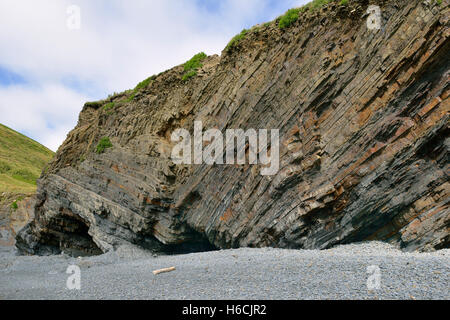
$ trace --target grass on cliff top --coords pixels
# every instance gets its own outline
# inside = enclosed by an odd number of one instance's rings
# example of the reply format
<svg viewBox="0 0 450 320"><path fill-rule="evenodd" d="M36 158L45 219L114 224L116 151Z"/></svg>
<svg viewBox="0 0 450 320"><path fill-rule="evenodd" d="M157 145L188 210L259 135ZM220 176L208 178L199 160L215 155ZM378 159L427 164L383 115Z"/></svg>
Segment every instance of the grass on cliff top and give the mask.
<svg viewBox="0 0 450 320"><path fill-rule="evenodd" d="M248 30L247 29L243 29L241 32L232 38L225 48L225 51L229 51L238 44L241 40L245 38L245 37L248 32Z"/></svg>
<svg viewBox="0 0 450 320"><path fill-rule="evenodd" d="M184 70L185 72L181 80L186 81L193 77L197 75L197 70L203 66L202 61L207 58L207 56L204 52L200 52L192 57L191 59L184 64Z"/></svg>
<svg viewBox="0 0 450 320"><path fill-rule="evenodd" d="M135 88L134 87L134 91L137 91L146 88L150 83L152 81L157 77L153 75L153 76L150 77L144 80L137 84Z"/></svg>
<svg viewBox="0 0 450 320"><path fill-rule="evenodd" d="M288 27L298 20L300 11L301 11L301 8L292 8L294 9L290 9L280 18L279 25L278 23L279 28L283 29Z"/></svg>
<svg viewBox="0 0 450 320"><path fill-rule="evenodd" d="M114 108L115 104L114 102L111 102L106 104L103 106L104 111L105 110L106 111L110 110Z"/></svg>
<svg viewBox="0 0 450 320"><path fill-rule="evenodd" d="M285 14L279 17L278 25L280 29L284 29L289 27L299 19L299 14L308 10L312 10L313 11L318 9L327 4L337 0L314 0L301 7L289 9ZM231 51L234 47L238 45L240 41L244 39L250 30L245 29L231 39L225 48L226 53L227 52ZM344 5L348 4L348 0L339 0ZM268 22L262 25L266 27L269 26L271 22Z"/></svg>
<svg viewBox="0 0 450 320"><path fill-rule="evenodd" d="M155 75L153 75L148 78L138 83L134 89L130 91L132 92L131 93L126 100L129 102L133 100L135 96L138 92L139 91L148 87L151 82L155 80L157 76Z"/></svg>
<svg viewBox="0 0 450 320"><path fill-rule="evenodd" d="M321 7L329 3L335 1L333 0L314 0L309 3L305 5L308 6L310 6L310 8L316 9Z"/></svg>
<svg viewBox="0 0 450 320"><path fill-rule="evenodd" d="M200 52L192 57L191 59L184 64L184 71L188 71L197 69L202 67L204 65L201 63L207 56L204 52Z"/></svg>
<svg viewBox="0 0 450 320"><path fill-rule="evenodd" d="M290 9L283 15L280 18L278 25L280 29L284 29L290 26L294 23L299 19L299 14L308 10L314 10L318 9L327 4L334 1L335 0L314 0L309 3L308 3L301 7L297 8ZM347 4L348 0L341 0L341 4Z"/></svg>
<svg viewBox="0 0 450 320"><path fill-rule="evenodd" d="M11 194L30 194L36 192L36 181L44 168L54 155L52 151L33 140L5 126L0 124L0 195L4 192Z"/></svg>

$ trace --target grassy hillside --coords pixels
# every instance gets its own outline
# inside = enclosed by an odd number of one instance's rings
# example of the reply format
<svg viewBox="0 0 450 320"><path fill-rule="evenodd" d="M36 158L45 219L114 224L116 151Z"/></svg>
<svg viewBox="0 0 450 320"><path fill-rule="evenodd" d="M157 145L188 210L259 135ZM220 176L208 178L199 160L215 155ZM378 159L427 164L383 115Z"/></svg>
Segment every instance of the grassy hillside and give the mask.
<svg viewBox="0 0 450 320"><path fill-rule="evenodd" d="M11 194L29 194L35 192L36 188L36 180L40 175L42 170L49 161L53 157L54 153L50 150L33 140L5 126L0 124L0 195L4 192Z"/></svg>

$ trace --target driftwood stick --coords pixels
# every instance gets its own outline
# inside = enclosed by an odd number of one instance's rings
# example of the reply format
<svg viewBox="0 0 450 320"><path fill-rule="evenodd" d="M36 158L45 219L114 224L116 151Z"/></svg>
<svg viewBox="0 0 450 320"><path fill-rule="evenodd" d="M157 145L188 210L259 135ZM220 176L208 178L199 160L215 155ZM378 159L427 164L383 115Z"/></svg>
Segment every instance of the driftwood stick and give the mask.
<svg viewBox="0 0 450 320"><path fill-rule="evenodd" d="M153 273L155 275L162 273L170 272L176 270L176 268L175 267L171 267L169 268L165 268L157 270L154 270Z"/></svg>

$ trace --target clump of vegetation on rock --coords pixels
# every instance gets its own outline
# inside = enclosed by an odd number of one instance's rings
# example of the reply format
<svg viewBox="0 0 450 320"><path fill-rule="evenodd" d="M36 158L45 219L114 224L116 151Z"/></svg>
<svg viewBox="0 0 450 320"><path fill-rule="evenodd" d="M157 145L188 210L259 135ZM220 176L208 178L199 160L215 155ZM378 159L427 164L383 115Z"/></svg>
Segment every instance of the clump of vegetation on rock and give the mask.
<svg viewBox="0 0 450 320"><path fill-rule="evenodd" d="M103 109L106 111L110 110L114 108L115 104L114 102L111 102L103 106Z"/></svg>
<svg viewBox="0 0 450 320"><path fill-rule="evenodd" d="M137 84L135 88L134 87L134 91L136 91L146 88L150 83L152 81L155 79L155 76L152 76L144 80Z"/></svg>
<svg viewBox="0 0 450 320"><path fill-rule="evenodd" d="M99 142L96 148L96 152L99 154L104 153L104 152L107 148L111 148L113 146L108 137L103 137Z"/></svg>
<svg viewBox="0 0 450 320"><path fill-rule="evenodd" d="M139 91L148 87L151 82L155 80L157 76L153 75L148 78L138 83L134 89L133 90L129 90L127 91L132 93L128 96L127 101L129 102L133 100L137 93Z"/></svg>
<svg viewBox="0 0 450 320"><path fill-rule="evenodd" d="M193 70L190 71L186 73L182 76L182 81L186 81L193 77L197 75L197 71Z"/></svg>
<svg viewBox="0 0 450 320"><path fill-rule="evenodd" d="M184 64L184 71L196 70L197 69L202 67L203 66L201 62L208 56L203 52L200 52L192 57L191 59Z"/></svg>
<svg viewBox="0 0 450 320"><path fill-rule="evenodd" d="M184 64L184 69L185 73L182 77L182 81L186 81L193 77L197 75L197 70L203 66L202 62L207 56L204 52L200 52L192 57L191 59Z"/></svg>
<svg viewBox="0 0 450 320"><path fill-rule="evenodd" d="M248 32L248 30L247 29L243 29L239 34L233 37L227 45L225 49L227 51L229 51L238 44L241 40L245 38L245 37Z"/></svg>
<svg viewBox="0 0 450 320"><path fill-rule="evenodd" d="M280 19L278 26L282 29L286 28L290 26L295 22L298 20L300 11L301 11L301 8L292 8L294 9L289 9Z"/></svg>
<svg viewBox="0 0 450 320"><path fill-rule="evenodd" d="M280 19L278 25L280 29L284 29L289 27L299 19L299 14L308 10L316 10L329 3L333 1L334 0L314 0L309 3L299 8L297 8L289 9L284 15L279 18ZM348 2L348 0L341 0L341 5L346 5Z"/></svg>
<svg viewBox="0 0 450 320"><path fill-rule="evenodd" d="M14 201L11 205L11 209L14 211L15 211L19 208L18 207L17 201Z"/></svg>
<svg viewBox="0 0 450 320"><path fill-rule="evenodd" d="M128 102L130 102L135 98L136 92L134 91L133 90L129 97L125 100Z"/></svg>
<svg viewBox="0 0 450 320"><path fill-rule="evenodd" d="M305 5L304 7L308 7L312 9L318 9L327 4L335 0L313 0L313 1Z"/></svg>

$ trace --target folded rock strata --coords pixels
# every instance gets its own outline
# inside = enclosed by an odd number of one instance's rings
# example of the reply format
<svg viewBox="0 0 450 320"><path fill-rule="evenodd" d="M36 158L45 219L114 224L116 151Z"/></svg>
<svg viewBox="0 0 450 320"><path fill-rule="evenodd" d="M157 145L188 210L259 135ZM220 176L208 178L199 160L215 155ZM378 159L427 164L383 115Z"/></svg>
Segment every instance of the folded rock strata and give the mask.
<svg viewBox="0 0 450 320"><path fill-rule="evenodd" d="M274 23L253 28L244 39L220 56L208 56L196 77L182 81L183 66L178 66L157 76L131 100L128 93L118 94L104 101L85 105L74 128L39 181L35 217L17 236L17 248L28 254L58 253L62 250L90 254L104 252L124 243L132 243L155 251L168 252L244 247L328 248L334 245L369 240L381 240L398 245L405 250L432 250L449 247L449 86L449 1L378 1L350 1L348 6L332 3L315 12L307 11L289 28L281 29ZM280 171L274 176L260 176L260 165L175 165L170 158L172 149L171 132L182 127L193 133L194 121L203 121L203 128L232 129L280 129ZM379 5L382 13L381 30L367 30L368 5ZM109 137L113 147L100 154L95 153L95 146L102 137ZM101 104L115 102L113 110L105 110Z"/></svg>

